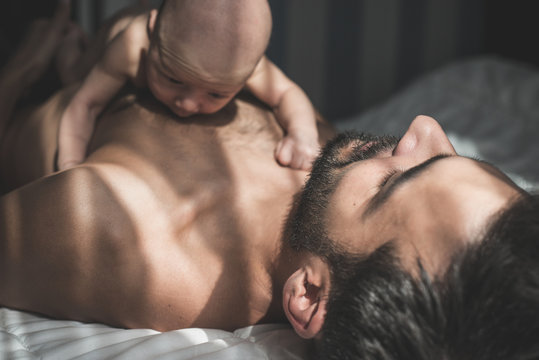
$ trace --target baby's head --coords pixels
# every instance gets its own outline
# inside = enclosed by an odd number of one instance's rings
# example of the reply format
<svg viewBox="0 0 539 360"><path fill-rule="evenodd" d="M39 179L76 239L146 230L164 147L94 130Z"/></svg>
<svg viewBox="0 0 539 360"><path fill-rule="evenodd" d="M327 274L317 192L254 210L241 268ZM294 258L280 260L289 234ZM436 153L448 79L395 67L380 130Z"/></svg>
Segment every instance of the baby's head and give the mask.
<svg viewBox="0 0 539 360"><path fill-rule="evenodd" d="M243 87L267 48L272 27L271 14L267 0L165 0L159 11L152 11L148 25L151 41L146 68L148 85L154 96L179 116L184 117L199 113L214 113L226 105Z"/></svg>

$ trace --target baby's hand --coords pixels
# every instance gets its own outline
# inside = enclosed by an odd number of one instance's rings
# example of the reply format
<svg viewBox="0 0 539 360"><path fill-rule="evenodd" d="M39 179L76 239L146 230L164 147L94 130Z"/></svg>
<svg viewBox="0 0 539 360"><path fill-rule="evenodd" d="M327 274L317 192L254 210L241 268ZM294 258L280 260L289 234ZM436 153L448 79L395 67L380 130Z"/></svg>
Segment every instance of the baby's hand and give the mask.
<svg viewBox="0 0 539 360"><path fill-rule="evenodd" d="M278 163L284 166L288 166L291 168L301 170L310 170L312 166L312 163L318 154L319 150L319 145L316 138L312 139L303 137L296 134L288 134L278 143L275 152L275 157Z"/></svg>

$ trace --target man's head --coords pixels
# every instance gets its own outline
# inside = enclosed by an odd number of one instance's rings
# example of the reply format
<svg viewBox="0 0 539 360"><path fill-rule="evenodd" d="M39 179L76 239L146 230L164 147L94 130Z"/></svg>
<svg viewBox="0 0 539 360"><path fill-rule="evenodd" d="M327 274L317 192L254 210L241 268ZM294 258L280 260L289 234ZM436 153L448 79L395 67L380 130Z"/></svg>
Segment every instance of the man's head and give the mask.
<svg viewBox="0 0 539 360"><path fill-rule="evenodd" d="M330 143L313 167L311 176L297 205L291 240L292 247L310 253L304 266L312 275L329 273L329 283L305 283L310 292L308 299L304 296L308 292L295 290L291 279L285 288L285 311L299 334L308 337L316 335L324 323L325 310L330 293L339 292L334 285L348 282L348 275L354 273L361 262L378 253L390 253L397 267L413 278L419 278L423 272L434 279L444 275L453 256L462 249L479 242L495 215L523 193L507 177L490 165L474 160L457 156L452 146L440 127L432 118L421 116L413 121L409 129L398 142L395 138L362 136L345 134ZM297 316L298 303L302 304L303 315ZM319 258L324 261L315 262Z"/></svg>
<svg viewBox="0 0 539 360"><path fill-rule="evenodd" d="M337 278L332 285L331 297L317 352L321 359L436 359L457 360L539 359L539 241L539 196L524 195L500 213L480 240L463 248L454 254L444 274L435 279L423 269L416 277L403 270L396 254L390 246L382 247L366 258L359 261L345 277Z"/></svg>
<svg viewBox="0 0 539 360"><path fill-rule="evenodd" d="M149 88L157 98L179 116L188 116L198 113L213 113L225 106L238 91L242 88L266 50L270 35L272 23L270 8L266 0L165 0L159 11L153 10L150 15L148 26L152 38L146 68Z"/></svg>

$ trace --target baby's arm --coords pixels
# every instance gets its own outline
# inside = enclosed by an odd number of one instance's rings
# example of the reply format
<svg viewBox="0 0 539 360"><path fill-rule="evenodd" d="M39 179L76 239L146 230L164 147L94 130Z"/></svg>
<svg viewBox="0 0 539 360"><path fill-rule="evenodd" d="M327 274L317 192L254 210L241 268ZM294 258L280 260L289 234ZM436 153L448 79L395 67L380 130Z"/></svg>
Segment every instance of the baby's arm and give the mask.
<svg viewBox="0 0 539 360"><path fill-rule="evenodd" d="M309 170L319 150L318 136L314 108L304 91L288 77L268 59L264 56L247 82L247 88L258 98L273 108L277 119L285 131L285 136L276 147L275 156L278 162L282 165L297 169Z"/></svg>
<svg viewBox="0 0 539 360"><path fill-rule="evenodd" d="M59 136L58 156L57 165L59 170L64 170L80 163L85 159L87 146L93 132L95 120L98 115L109 101L122 86L126 81L120 77L110 74L99 62L91 71L84 81L81 87L74 96L63 114L60 125Z"/></svg>
<svg viewBox="0 0 539 360"><path fill-rule="evenodd" d="M140 57L140 47L131 35L132 31L127 27L123 32L119 33L117 37L113 39L106 49L102 58L92 69L67 107L62 117L59 132L59 140L57 165L59 170L64 170L80 163L85 159L87 147L94 129L95 120L102 110L127 81L136 70L132 69L134 64L140 61L133 61L133 57Z"/></svg>

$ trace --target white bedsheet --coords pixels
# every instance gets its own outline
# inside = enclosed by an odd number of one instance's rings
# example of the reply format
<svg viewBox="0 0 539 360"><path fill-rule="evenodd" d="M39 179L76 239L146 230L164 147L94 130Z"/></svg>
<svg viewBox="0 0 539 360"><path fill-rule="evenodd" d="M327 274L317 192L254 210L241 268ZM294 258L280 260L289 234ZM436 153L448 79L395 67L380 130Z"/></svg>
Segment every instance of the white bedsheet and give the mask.
<svg viewBox="0 0 539 360"><path fill-rule="evenodd" d="M211 359L233 360L242 359L307 359L308 342L298 337L290 327L285 325L259 325L247 327L231 332L213 329L202 329L194 328L165 332L160 332L148 329L119 329L99 324L86 324L74 321L53 320L24 312L0 308L0 359L35 360L48 360L77 359L81 360L100 359L132 360L141 359L194 359L198 360Z"/></svg>
<svg viewBox="0 0 539 360"><path fill-rule="evenodd" d="M409 86L387 101L362 114L338 120L337 127L341 130L354 129L381 134L402 135L414 117L420 114L432 116L440 122L459 154L478 157L492 163L508 174L520 185L530 191L539 192L539 69L493 57L483 57L449 65L428 75Z"/></svg>
<svg viewBox="0 0 539 360"><path fill-rule="evenodd" d="M491 58L486 58L453 65L425 77L385 103L363 114L342 120L337 126L342 130L351 128L379 133L402 134L416 114L426 114L435 117L449 133L457 151L489 160L511 174L522 185L530 190L539 190L539 73L533 69ZM231 332L208 329L186 329L162 333L148 329L132 330L117 329L98 324L84 324L79 322L54 320L23 312L0 308L0 359L182 359L307 359L308 342L301 339L287 325L262 325L247 327Z"/></svg>

